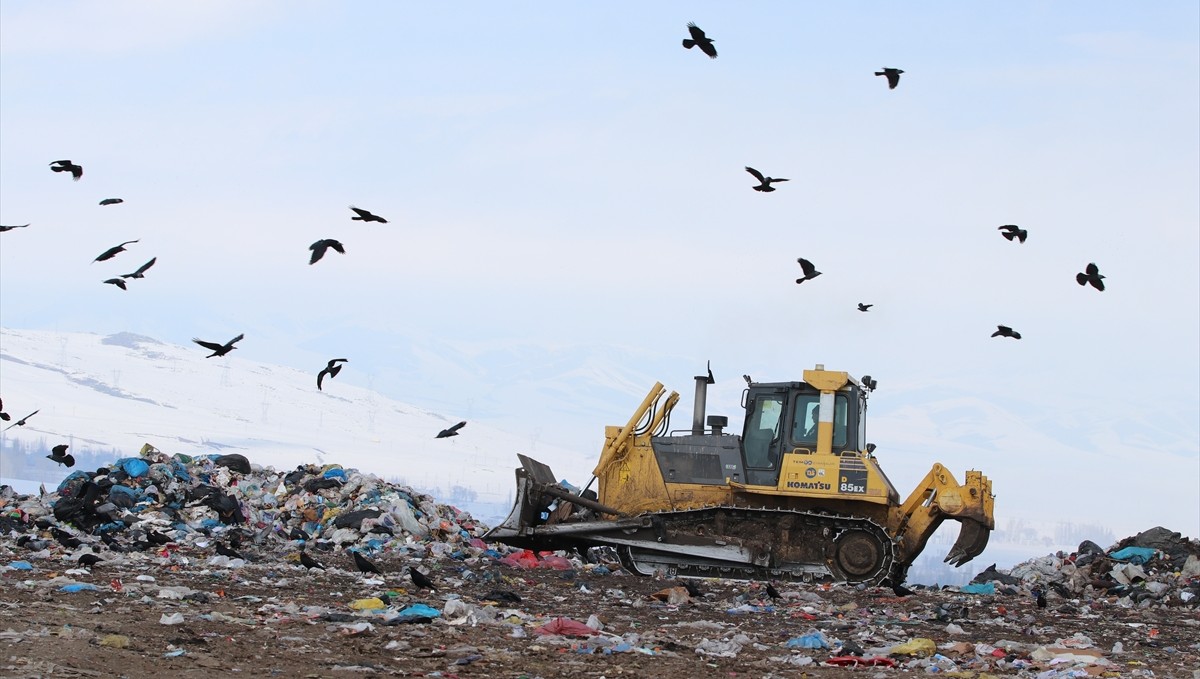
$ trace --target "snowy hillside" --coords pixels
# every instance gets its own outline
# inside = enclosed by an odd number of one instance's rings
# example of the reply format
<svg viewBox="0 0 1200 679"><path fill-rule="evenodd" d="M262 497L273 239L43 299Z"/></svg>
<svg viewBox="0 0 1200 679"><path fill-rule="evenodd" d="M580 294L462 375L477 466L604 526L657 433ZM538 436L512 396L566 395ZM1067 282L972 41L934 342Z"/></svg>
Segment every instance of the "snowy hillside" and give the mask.
<svg viewBox="0 0 1200 679"><path fill-rule="evenodd" d="M317 390L313 373L239 359L236 350L225 357L205 358L208 352L197 346L182 347L131 334L102 335L4 329L0 338L0 387L5 409L16 419L38 409L27 425L4 432L6 454L11 454L11 440L70 443L74 452L115 448L132 456L147 442L168 453L242 453L255 463L285 469L304 463L337 463L425 488L467 487L477 492L481 501L505 502L513 487L518 452L549 460L559 477L587 480L595 456L546 446L478 422L469 422L456 438L435 439L437 432L463 418L456 413L435 413L389 399L341 379L356 367L351 361L337 378L324 380L324 391Z"/></svg>

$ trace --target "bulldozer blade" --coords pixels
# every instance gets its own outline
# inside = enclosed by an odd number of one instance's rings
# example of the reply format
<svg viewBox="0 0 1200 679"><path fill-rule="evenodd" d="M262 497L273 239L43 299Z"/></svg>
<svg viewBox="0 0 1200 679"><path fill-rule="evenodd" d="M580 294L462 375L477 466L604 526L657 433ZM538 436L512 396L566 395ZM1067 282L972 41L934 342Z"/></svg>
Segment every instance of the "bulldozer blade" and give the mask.
<svg viewBox="0 0 1200 679"><path fill-rule="evenodd" d="M987 545L990 535L990 530L985 524L969 519L962 519L960 533L958 538L947 555L944 561L956 567L964 565L983 552Z"/></svg>

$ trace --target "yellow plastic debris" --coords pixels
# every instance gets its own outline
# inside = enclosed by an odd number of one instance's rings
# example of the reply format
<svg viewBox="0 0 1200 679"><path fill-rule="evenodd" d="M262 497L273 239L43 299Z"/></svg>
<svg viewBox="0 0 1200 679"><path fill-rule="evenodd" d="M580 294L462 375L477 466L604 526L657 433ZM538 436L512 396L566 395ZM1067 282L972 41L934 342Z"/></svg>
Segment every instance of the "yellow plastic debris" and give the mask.
<svg viewBox="0 0 1200 679"><path fill-rule="evenodd" d="M915 638L907 642L893 647L889 651L889 655L903 655L926 656L931 655L936 652L936 645L933 640L926 638Z"/></svg>
<svg viewBox="0 0 1200 679"><path fill-rule="evenodd" d="M116 634L111 634L102 638L99 643L102 646L117 648L127 648L130 643L130 639L128 636Z"/></svg>
<svg viewBox="0 0 1200 679"><path fill-rule="evenodd" d="M349 605L350 608L356 610L374 610L387 608L387 606L382 600L377 597L373 597L374 598L361 599L353 601Z"/></svg>

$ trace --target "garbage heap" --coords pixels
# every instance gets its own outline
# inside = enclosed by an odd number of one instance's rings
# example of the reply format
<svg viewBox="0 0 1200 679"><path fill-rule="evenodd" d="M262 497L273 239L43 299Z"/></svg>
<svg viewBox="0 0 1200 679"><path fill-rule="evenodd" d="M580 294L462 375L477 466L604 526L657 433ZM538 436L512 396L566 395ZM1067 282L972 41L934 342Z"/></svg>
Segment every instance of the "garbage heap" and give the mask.
<svg viewBox="0 0 1200 679"><path fill-rule="evenodd" d="M195 456L166 454L147 444L137 457L124 458L95 471L75 471L63 480L55 492L21 497L6 487L0 501L0 533L24 533L33 528L54 528L68 534L54 533L62 542L77 534L88 542L99 536L111 549L122 551L145 550L154 546L156 535L182 544L206 537L238 534L240 541L266 546L302 540L320 549L356 548L369 552L386 549L396 543L426 545L434 557L465 549L477 553L487 548L480 538L487 530L467 513L410 489L340 465L302 465L287 473L253 464L241 454Z"/></svg>
<svg viewBox="0 0 1200 679"><path fill-rule="evenodd" d="M1180 533L1158 526L1126 538L1107 549L1085 539L1073 553L1059 552L1025 561L1006 571L996 569L994 565L978 574L962 591L980 593L988 587L1015 594L1018 587L1051 600L1062 599L1061 606L1103 598L1125 608L1146 608L1157 605L1200 607L1200 540L1183 537Z"/></svg>

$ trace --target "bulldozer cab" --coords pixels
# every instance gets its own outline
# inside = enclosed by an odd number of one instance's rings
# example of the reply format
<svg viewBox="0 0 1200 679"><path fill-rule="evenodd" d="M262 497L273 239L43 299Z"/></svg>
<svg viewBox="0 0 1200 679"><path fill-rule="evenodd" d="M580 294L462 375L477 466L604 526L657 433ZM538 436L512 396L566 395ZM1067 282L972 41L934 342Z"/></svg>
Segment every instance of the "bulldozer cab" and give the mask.
<svg viewBox="0 0 1200 679"><path fill-rule="evenodd" d="M865 394L855 383L849 381L840 391L824 394L804 381L768 384L753 384L744 393L746 413L742 439L747 483L753 485L775 485L778 481L780 462L786 453L807 454L858 451L865 433ZM832 433L826 448L818 435L823 407L832 414L824 419L831 423Z"/></svg>

